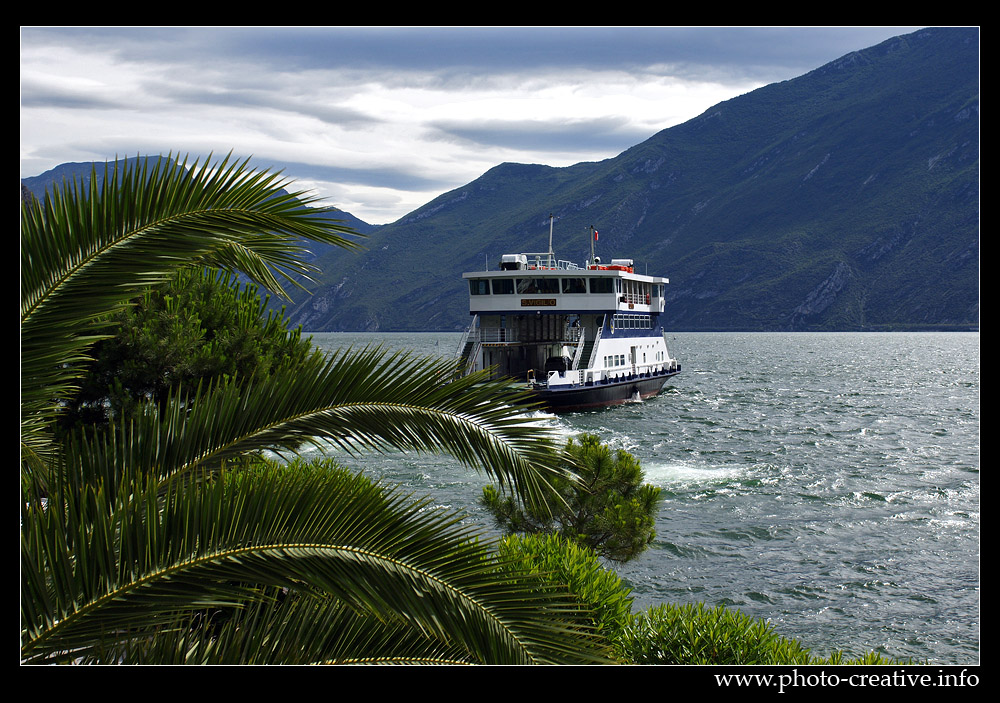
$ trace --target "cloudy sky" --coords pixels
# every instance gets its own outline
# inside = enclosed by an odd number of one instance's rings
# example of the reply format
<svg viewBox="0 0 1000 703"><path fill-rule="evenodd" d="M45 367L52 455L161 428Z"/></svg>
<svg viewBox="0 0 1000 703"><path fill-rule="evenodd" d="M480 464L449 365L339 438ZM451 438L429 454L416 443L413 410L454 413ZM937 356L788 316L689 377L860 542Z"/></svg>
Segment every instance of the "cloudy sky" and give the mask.
<svg viewBox="0 0 1000 703"><path fill-rule="evenodd" d="M444 192L463 185L503 161L562 166L612 157L663 129L695 117L713 105L766 84L793 78L842 56L918 27L725 28L721 27L546 27L120 28L20 28L21 177L35 176L61 163L157 153L251 156L260 168L281 168L299 187L315 191L327 201L375 225L391 222Z"/></svg>

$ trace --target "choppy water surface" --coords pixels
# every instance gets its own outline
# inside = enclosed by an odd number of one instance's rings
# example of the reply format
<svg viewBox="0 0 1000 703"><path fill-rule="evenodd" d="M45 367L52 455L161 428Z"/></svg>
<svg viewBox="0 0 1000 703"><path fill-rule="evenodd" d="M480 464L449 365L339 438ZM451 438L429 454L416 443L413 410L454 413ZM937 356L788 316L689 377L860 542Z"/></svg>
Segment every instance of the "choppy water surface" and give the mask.
<svg viewBox="0 0 1000 703"><path fill-rule="evenodd" d="M979 662L980 528L980 370L978 333L748 334L679 333L670 337L671 347L684 369L658 398L606 410L558 416L542 415L541 420L567 437L584 431L596 433L613 446L625 448L641 459L648 481L665 489L655 544L638 561L617 570L631 585L639 608L667 601L733 605L747 614L768 619L780 633L797 638L820 655L837 648L856 654L869 650L940 664ZM350 465L433 496L439 504L468 510L471 520L490 527L488 518L475 504L485 479L442 456L393 455L350 460ZM313 341L325 348L376 343L429 355L452 355L458 334L393 334L316 334Z"/></svg>

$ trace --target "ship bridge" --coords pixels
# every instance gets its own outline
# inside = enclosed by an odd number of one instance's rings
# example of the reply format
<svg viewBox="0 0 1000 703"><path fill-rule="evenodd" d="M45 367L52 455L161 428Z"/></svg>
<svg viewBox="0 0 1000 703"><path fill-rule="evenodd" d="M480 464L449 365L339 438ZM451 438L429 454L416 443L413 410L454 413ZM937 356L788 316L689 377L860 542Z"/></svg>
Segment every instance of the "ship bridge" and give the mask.
<svg viewBox="0 0 1000 703"><path fill-rule="evenodd" d="M504 256L500 270L464 273L463 277L468 280L470 289L470 315L497 314L556 313L635 313L658 314L664 311L663 291L668 278L635 274L632 260L613 260L609 267L596 263L581 267L566 261L554 261L547 255L520 254Z"/></svg>

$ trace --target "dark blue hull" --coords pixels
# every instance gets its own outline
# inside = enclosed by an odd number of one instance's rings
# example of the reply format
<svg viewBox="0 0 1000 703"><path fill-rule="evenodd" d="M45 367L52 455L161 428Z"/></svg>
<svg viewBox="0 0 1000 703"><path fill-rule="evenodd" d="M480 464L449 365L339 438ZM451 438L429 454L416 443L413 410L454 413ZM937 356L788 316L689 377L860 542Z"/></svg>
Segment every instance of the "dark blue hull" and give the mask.
<svg viewBox="0 0 1000 703"><path fill-rule="evenodd" d="M642 374L615 382L577 385L557 390L538 389L534 392L550 411L558 413L563 412L571 412L594 409L622 404L636 397L647 398L658 394L670 378L681 372L679 364L676 369L657 374Z"/></svg>

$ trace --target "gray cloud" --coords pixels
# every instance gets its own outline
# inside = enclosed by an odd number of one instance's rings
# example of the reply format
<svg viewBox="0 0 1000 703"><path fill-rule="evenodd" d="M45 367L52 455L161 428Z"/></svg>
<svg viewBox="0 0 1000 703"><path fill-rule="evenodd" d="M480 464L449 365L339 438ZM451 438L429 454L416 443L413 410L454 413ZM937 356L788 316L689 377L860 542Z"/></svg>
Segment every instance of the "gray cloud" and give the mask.
<svg viewBox="0 0 1000 703"><path fill-rule="evenodd" d="M192 85L183 86L165 86L157 92L158 96L176 103L192 106L215 106L229 108L250 108L290 113L311 117L328 124L334 124L347 128L355 128L380 122L379 117L357 110L340 106L332 106L308 97L302 97L275 89L261 89L245 88L233 89L222 86L214 88Z"/></svg>
<svg viewBox="0 0 1000 703"><path fill-rule="evenodd" d="M22 79L21 86L21 108L52 108L74 110L126 109L129 105L122 101L108 99L102 96L83 93L78 90L61 89L53 86L45 85L29 79Z"/></svg>
<svg viewBox="0 0 1000 703"><path fill-rule="evenodd" d="M266 64L275 70L351 69L357 71L436 72L441 82L468 80L471 76L545 69L634 70L652 66L671 66L685 78L711 70L721 79L774 81L794 76L855 50L916 29L912 27L615 27L458 27L178 28L68 28L23 28L23 42L49 42L114 51L121 60L181 62L195 64L211 61Z"/></svg>
<svg viewBox="0 0 1000 703"><path fill-rule="evenodd" d="M531 151L537 150L554 151L568 150L621 151L650 136L648 131L632 124L624 117L608 117L589 120L570 120L478 121L474 123L453 123L445 122L431 123L436 133L433 138L445 140L458 139L484 146L494 146Z"/></svg>
<svg viewBox="0 0 1000 703"><path fill-rule="evenodd" d="M287 173L294 173L296 178L349 185L359 185L411 191L429 191L454 187L454 182L444 179L431 178L402 167L356 168L332 166L258 158L253 160L254 167L283 170Z"/></svg>
<svg viewBox="0 0 1000 703"><path fill-rule="evenodd" d="M260 28L27 27L21 29L21 172L33 176L61 162L183 150L250 155L355 207L352 212L371 222L391 221L439 193L464 184L502 160L562 165L611 157L662 129L691 118L716 103L766 83L792 78L845 55L910 30L906 28L533 27L427 28L396 27Z"/></svg>

